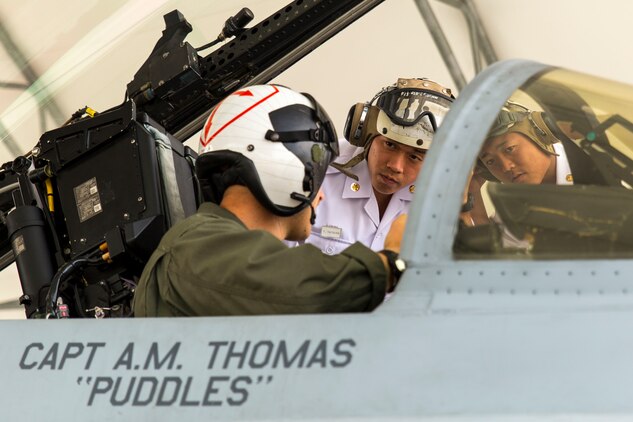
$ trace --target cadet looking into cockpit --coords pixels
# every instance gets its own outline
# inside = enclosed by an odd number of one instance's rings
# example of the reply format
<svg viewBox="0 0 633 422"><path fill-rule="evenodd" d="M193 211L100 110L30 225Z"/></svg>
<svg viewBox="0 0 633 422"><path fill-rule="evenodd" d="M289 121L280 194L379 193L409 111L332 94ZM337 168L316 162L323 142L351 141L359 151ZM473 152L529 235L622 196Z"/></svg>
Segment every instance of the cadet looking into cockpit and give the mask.
<svg viewBox="0 0 633 422"><path fill-rule="evenodd" d="M334 256L325 255L311 244L289 248L281 240L304 240L310 232L316 208L324 197L320 188L328 166L338 153L338 141L331 120L311 96L273 85L260 85L242 89L226 98L213 110L206 123L200 141L200 155L196 162L196 171L206 200L195 214L171 227L146 265L134 297L134 316L202 316L370 311L382 302L386 293L393 290L403 269L401 260L397 258L406 220L404 216L395 221L385 240L385 249L377 254L358 242Z"/></svg>
<svg viewBox="0 0 633 422"><path fill-rule="evenodd" d="M520 104L508 101L497 117L479 154L479 174L490 180L505 183L538 184L605 184L605 180L588 156L566 136L558 125L545 112L533 111Z"/></svg>
<svg viewBox="0 0 633 422"><path fill-rule="evenodd" d="M374 250L383 250L386 234L393 221L400 215L407 213L415 188L414 184L432 140L434 133L446 114L454 98L450 89L428 79L400 79L394 84L382 89L369 101L352 106L347 117L344 133L346 140L341 140L341 157L326 173L323 189L328 200L322 204L307 242L319 247L325 254L336 254L357 240Z"/></svg>

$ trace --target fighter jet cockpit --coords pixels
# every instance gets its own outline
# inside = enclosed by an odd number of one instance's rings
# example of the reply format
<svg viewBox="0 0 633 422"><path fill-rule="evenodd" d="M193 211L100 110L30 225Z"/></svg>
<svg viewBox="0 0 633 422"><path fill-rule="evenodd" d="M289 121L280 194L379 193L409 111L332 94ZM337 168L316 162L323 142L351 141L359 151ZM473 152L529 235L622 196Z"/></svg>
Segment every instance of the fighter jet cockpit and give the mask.
<svg viewBox="0 0 633 422"><path fill-rule="evenodd" d="M474 259L507 258L546 259L619 258L630 257L633 249L633 87L565 69L548 68L531 77L505 100L485 135L474 163L468 191L467 218L459 226L453 249L456 258Z"/></svg>

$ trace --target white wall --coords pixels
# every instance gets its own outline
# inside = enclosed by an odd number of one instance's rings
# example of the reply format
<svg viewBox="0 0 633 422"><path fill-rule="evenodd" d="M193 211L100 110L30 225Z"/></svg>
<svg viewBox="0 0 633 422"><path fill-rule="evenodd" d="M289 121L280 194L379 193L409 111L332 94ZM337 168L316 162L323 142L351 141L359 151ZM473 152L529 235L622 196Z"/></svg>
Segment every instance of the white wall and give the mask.
<svg viewBox="0 0 633 422"><path fill-rule="evenodd" d="M328 112L334 121L341 137L345 119L350 108L354 103L367 101L383 87L395 83L398 77L427 77L451 88L455 87L413 0L386 0L363 19L356 22L274 80L298 90L312 93ZM465 57L470 53L466 29L462 24L462 17L456 10L440 4L437 8L438 19L444 20L458 44L455 53ZM469 73L472 77L472 67L468 61Z"/></svg>
<svg viewBox="0 0 633 422"><path fill-rule="evenodd" d="M454 85L413 0L386 0L369 15L314 52L277 79L281 83L313 93L324 106L341 130L348 109L353 103L369 99L380 87L394 82L397 77L428 77L450 86ZM630 43L633 38L633 2L625 0L604 0L600 2L589 0L473 0L499 58L504 59L521 58L564 67L633 84L633 60ZM430 1L468 80L474 76L466 23L459 11L436 0Z"/></svg>
<svg viewBox="0 0 633 422"><path fill-rule="evenodd" d="M633 84L633 59L631 52L633 3L627 0L604 0L600 1L582 0L474 0L499 56L504 59L513 58L522 58L531 59Z"/></svg>

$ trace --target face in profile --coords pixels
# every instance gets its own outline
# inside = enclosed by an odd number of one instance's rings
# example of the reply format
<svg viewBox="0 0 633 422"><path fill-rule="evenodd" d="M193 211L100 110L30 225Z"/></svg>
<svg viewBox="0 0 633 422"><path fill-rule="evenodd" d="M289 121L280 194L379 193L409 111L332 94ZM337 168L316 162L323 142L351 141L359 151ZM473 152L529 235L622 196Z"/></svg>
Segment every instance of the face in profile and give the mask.
<svg viewBox="0 0 633 422"><path fill-rule="evenodd" d="M492 175L503 183L539 184L556 182L556 156L546 153L524 135L516 132L511 132L488 139L485 143L479 155L481 161Z"/></svg>
<svg viewBox="0 0 633 422"><path fill-rule="evenodd" d="M368 167L373 188L377 194L390 195L404 187L413 184L421 168L425 155L426 151L396 142L384 136L380 135L373 140L367 157Z"/></svg>

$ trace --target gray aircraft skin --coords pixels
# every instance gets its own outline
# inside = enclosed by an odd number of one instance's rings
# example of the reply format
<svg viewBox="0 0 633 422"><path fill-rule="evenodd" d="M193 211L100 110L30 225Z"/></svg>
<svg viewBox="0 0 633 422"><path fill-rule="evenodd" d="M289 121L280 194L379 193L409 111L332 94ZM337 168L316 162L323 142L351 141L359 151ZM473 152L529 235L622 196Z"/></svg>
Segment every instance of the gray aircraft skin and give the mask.
<svg viewBox="0 0 633 422"><path fill-rule="evenodd" d="M409 265L394 295L372 313L321 315L148 319L68 320L57 322L38 320L0 322L4 346L0 350L0 362L4 381L0 389L5 420L44 418L54 420L332 420L581 420L630 419L633 415L633 336L628 328L633 316L633 300L627 281L633 273L633 264L624 251L616 254L585 253L588 259L578 259L572 254L558 256L494 252L485 257L453 252L462 194L483 140L504 101L527 82L534 100L547 103L530 89L543 77L565 71L534 62L513 59L490 66L465 87L438 132L415 186L419 187L412 207L402 254ZM549 99L548 107L556 105L555 96Z"/></svg>

